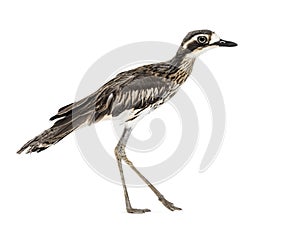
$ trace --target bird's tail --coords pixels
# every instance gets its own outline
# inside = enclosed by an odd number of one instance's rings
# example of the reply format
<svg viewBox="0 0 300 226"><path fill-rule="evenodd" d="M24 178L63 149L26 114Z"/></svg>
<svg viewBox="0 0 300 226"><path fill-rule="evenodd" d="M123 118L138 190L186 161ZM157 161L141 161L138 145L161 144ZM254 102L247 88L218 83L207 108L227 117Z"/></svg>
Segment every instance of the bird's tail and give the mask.
<svg viewBox="0 0 300 226"><path fill-rule="evenodd" d="M44 150L61 140L76 129L83 126L92 124L92 123L100 121L103 117L109 113L110 106L111 102L111 91L100 88L100 89L88 96L74 103L67 105L63 107L58 110L57 114L50 118L50 120L57 120L54 125L23 145L17 153L20 154L25 151L27 153L35 152L39 152ZM97 105L97 111L96 108Z"/></svg>
<svg viewBox="0 0 300 226"><path fill-rule="evenodd" d="M68 116L55 122L53 126L41 133L41 134L30 140L20 148L20 150L16 153L20 154L25 151L27 155L27 153L36 152L40 152L46 149L52 145L60 141L61 140L73 131L82 125L84 125L86 121L86 117L84 117L72 118L72 114Z"/></svg>

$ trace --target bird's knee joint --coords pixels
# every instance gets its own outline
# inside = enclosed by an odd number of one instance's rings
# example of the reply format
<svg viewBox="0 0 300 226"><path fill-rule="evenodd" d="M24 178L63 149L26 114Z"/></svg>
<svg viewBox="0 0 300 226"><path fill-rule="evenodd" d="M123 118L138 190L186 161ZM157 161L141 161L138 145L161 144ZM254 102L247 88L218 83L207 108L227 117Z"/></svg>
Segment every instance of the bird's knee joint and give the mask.
<svg viewBox="0 0 300 226"><path fill-rule="evenodd" d="M127 158L125 151L125 147L121 145L117 145L119 146L116 146L115 151L115 155L118 160L122 159L123 160L127 163L127 161L130 162Z"/></svg>

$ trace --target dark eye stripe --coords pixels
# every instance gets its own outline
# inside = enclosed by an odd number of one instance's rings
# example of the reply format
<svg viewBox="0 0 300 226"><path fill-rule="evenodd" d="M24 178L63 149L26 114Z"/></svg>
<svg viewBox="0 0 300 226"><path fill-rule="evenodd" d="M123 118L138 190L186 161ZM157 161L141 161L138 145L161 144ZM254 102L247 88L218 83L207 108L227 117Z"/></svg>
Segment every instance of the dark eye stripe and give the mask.
<svg viewBox="0 0 300 226"><path fill-rule="evenodd" d="M192 42L187 45L187 49L191 51L192 51L199 47L199 45L198 41L194 41Z"/></svg>

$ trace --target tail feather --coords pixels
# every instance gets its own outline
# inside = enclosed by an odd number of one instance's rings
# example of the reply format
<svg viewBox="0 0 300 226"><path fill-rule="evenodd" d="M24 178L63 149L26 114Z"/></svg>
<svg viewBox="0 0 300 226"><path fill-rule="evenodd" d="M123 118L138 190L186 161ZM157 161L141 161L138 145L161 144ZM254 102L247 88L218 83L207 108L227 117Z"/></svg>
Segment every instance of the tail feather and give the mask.
<svg viewBox="0 0 300 226"><path fill-rule="evenodd" d="M23 145L17 153L20 154L25 151L27 153L26 154L34 152L40 152L46 149L52 145L60 141L61 140L76 129L81 126L84 125L87 120L87 115L84 115L76 118L72 118L72 115L66 117L55 122L53 126L43 132Z"/></svg>
<svg viewBox="0 0 300 226"><path fill-rule="evenodd" d="M52 127L46 130L39 135L34 138L30 140L20 148L20 150L16 153L20 154L26 150L26 154L34 152L40 152L46 149L52 145L56 143L62 139L74 130L74 128L68 130L63 133L59 132L62 130L59 127L53 126Z"/></svg>
<svg viewBox="0 0 300 226"><path fill-rule="evenodd" d="M63 107L58 110L57 114L50 118L50 120L58 119L53 126L43 132L23 145L17 153L20 154L23 152L29 153L34 152L40 152L46 149L52 145L58 142L76 129L82 126L87 125L100 121L104 116L108 114L110 105L112 101L112 95L110 90L100 89L89 96L78 101L74 103L67 105Z"/></svg>

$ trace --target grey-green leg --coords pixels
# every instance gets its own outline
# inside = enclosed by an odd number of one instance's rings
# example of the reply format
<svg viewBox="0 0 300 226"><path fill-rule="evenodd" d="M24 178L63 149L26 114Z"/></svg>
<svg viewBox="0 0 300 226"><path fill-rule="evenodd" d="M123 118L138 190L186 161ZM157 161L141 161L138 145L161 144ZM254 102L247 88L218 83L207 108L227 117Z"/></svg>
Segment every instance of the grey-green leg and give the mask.
<svg viewBox="0 0 300 226"><path fill-rule="evenodd" d="M173 203L172 203L165 199L163 195L152 185L150 181L143 176L133 164L126 156L125 147L132 130L131 128L126 128L125 126L125 128L118 144L115 150L115 154L117 159L122 181L124 192L126 204L127 211L131 213L142 213L150 211L151 210L145 209L135 209L131 208L131 207L127 190L124 177L121 160L122 160L131 167L134 172L142 179L155 194L165 207L172 211L177 210L181 210L181 208L174 206Z"/></svg>
<svg viewBox="0 0 300 226"><path fill-rule="evenodd" d="M128 213L141 213L150 212L150 210L148 209L140 209L132 208L129 197L125 181L122 164L122 153L124 152L123 150L125 147L125 145L129 137L130 133L129 133L127 137L126 130L126 128L125 128L122 136L118 144L115 149L115 154L117 161L120 174L123 188L124 194L125 199L126 209Z"/></svg>

